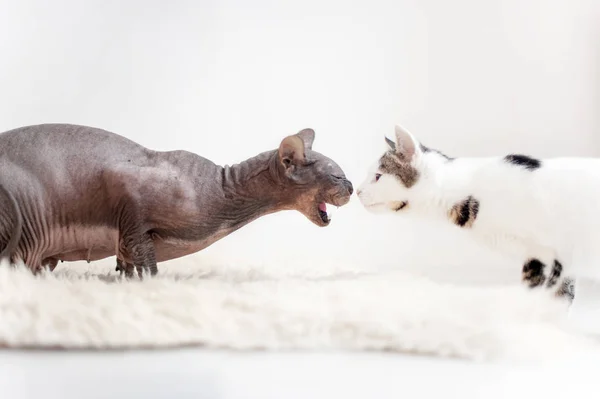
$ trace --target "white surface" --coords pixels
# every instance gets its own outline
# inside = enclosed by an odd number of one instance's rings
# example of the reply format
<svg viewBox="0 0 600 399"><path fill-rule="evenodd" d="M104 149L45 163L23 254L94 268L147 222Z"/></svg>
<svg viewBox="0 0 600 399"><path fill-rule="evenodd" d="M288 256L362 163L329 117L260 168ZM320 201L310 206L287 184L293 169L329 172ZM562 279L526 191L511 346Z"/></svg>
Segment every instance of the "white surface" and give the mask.
<svg viewBox="0 0 600 399"><path fill-rule="evenodd" d="M448 360L438 360L394 354L344 353L264 353L246 354L195 349L151 352L81 353L0 351L0 389L3 398L17 399L146 398L261 399L406 398L490 399L511 398L588 398L597 388L597 373L598 359L589 359L571 363L516 366L477 364Z"/></svg>
<svg viewBox="0 0 600 399"><path fill-rule="evenodd" d="M193 344L215 348L284 350L288 349L377 350L450 356L476 360L543 361L571 358L577 354L595 351L600 359L600 346L569 329L566 302L555 299L551 292L540 289L533 291L520 285L479 288L435 283L400 272L365 273L365 270L321 264L319 269L289 262L282 269L279 264L229 264L191 256L162 266L156 278L130 281L117 279L113 261L75 267L61 267L41 277L35 277L26 269L12 270L6 265L0 265L0 346L18 347L107 348L169 347Z"/></svg>

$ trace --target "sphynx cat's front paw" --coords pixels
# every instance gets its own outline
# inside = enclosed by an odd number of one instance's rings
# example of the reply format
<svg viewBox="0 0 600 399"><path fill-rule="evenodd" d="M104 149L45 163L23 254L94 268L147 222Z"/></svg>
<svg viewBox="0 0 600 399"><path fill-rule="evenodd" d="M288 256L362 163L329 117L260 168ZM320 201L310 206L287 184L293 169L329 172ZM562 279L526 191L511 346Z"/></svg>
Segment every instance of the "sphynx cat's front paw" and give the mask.
<svg viewBox="0 0 600 399"><path fill-rule="evenodd" d="M141 215L134 202L123 211L119 225L119 252L130 256L124 257L137 268L140 279L142 276L142 270L150 273L151 276L155 276L158 271L154 244L151 235L148 231L142 230L140 226L144 224Z"/></svg>
<svg viewBox="0 0 600 399"><path fill-rule="evenodd" d="M143 271L142 267L138 266L134 266L134 263L125 262L117 258L115 271L120 272L121 277L125 274L125 278L129 279L133 278L134 274L134 270L137 270L139 278L143 280Z"/></svg>

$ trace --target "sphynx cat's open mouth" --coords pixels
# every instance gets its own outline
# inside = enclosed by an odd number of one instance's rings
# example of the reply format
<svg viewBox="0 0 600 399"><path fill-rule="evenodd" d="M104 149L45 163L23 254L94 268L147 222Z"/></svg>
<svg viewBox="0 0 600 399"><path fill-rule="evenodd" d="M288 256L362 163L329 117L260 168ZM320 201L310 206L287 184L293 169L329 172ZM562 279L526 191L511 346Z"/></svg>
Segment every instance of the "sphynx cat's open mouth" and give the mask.
<svg viewBox="0 0 600 399"><path fill-rule="evenodd" d="M319 216L320 216L323 223L329 223L330 219L329 215L327 211L327 205L325 202L321 202L320 204L319 202L318 208Z"/></svg>
<svg viewBox="0 0 600 399"><path fill-rule="evenodd" d="M352 185L335 161L311 149L316 134L310 128L284 138L277 149L265 152L233 166L218 166L209 160L187 151L154 151L116 134L90 127L61 124L48 124L20 128L0 134L0 241L1 257L8 257L12 261L21 260L35 272L46 266L52 271L59 261L97 260L116 255L119 269L124 269L127 276L133 276L134 266L140 275L144 269L152 275L157 274L157 263L194 253L203 249L261 216L284 210L297 210L318 226L327 226L330 222L327 205L342 206L348 202L353 191Z"/></svg>

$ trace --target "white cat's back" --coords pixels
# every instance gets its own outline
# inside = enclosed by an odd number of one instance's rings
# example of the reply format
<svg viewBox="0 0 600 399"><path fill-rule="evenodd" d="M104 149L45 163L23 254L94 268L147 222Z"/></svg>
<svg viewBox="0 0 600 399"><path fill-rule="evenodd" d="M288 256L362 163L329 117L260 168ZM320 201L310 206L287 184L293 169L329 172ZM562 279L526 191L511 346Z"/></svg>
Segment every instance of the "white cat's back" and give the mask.
<svg viewBox="0 0 600 399"><path fill-rule="evenodd" d="M529 169L505 162L501 159L473 159L466 159L467 163L471 162L477 172L472 174L474 191L474 196L480 203L477 221L473 226L474 232L489 240L497 240L514 238L525 243L530 242L541 248L554 248L556 255L562 258L571 258L579 245L583 246L595 244L600 248L600 159L590 158L554 158L542 160L539 168Z"/></svg>
<svg viewBox="0 0 600 399"><path fill-rule="evenodd" d="M560 240L555 245L559 249L561 257L566 259L577 268L575 272L581 276L600 277L600 159L590 158L555 158L546 161L540 175L540 180L548 186L548 194L555 196L554 200L548 200L547 203L554 205L554 209L549 209L556 230Z"/></svg>
<svg viewBox="0 0 600 399"><path fill-rule="evenodd" d="M595 225L600 230L600 180L600 159L590 158L554 158L543 161L542 167L538 171L536 178L539 194L543 201L552 207L548 210L556 221L563 225L570 224L572 229L579 229Z"/></svg>

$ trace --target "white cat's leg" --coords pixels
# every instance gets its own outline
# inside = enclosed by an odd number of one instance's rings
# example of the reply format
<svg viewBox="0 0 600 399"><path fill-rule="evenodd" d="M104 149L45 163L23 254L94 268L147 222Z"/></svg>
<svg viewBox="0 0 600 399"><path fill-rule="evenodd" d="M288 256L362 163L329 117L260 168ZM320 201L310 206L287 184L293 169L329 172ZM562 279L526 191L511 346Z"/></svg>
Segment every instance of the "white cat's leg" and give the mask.
<svg viewBox="0 0 600 399"><path fill-rule="evenodd" d="M520 243L525 247L524 252L524 260L521 277L524 284L533 289L540 289L547 290L549 294L560 299L571 303L574 296L574 280L571 276L572 272L569 267L562 263L556 251L552 248L535 243L523 241Z"/></svg>
<svg viewBox="0 0 600 399"><path fill-rule="evenodd" d="M549 261L547 258L541 257L530 257L523 266L522 273L522 282L531 288L536 288L549 290L550 294L556 297L572 303L574 296L574 279L570 277L566 276L563 264L556 259Z"/></svg>
<svg viewBox="0 0 600 399"><path fill-rule="evenodd" d="M574 277L570 276L563 276L559 281L557 285L556 290L553 290L553 295L560 299L563 299L571 303L574 301L576 288L576 281Z"/></svg>
<svg viewBox="0 0 600 399"><path fill-rule="evenodd" d="M564 299L570 303L574 300L576 288L575 270L573 266L574 262L573 259L572 252L563 248L558 248L553 254L552 267L546 287L552 291L553 295L559 298Z"/></svg>
<svg viewBox="0 0 600 399"><path fill-rule="evenodd" d="M569 313L569 319L571 326L580 332L600 336L600 250L597 254L595 248L586 247L586 252L581 251L581 247L573 253L572 260L572 269L576 279L576 295Z"/></svg>
<svg viewBox="0 0 600 399"><path fill-rule="evenodd" d="M568 315L570 327L579 332L596 336L600 336L600 280L585 278L577 276L577 294L569 311Z"/></svg>
<svg viewBox="0 0 600 399"><path fill-rule="evenodd" d="M548 290L549 294L572 303L574 292L574 281L570 267L562 262L554 249L514 235L493 233L488 233L481 229L475 236L477 240L491 249L508 256L523 260L521 272L521 278L524 284L531 288Z"/></svg>

